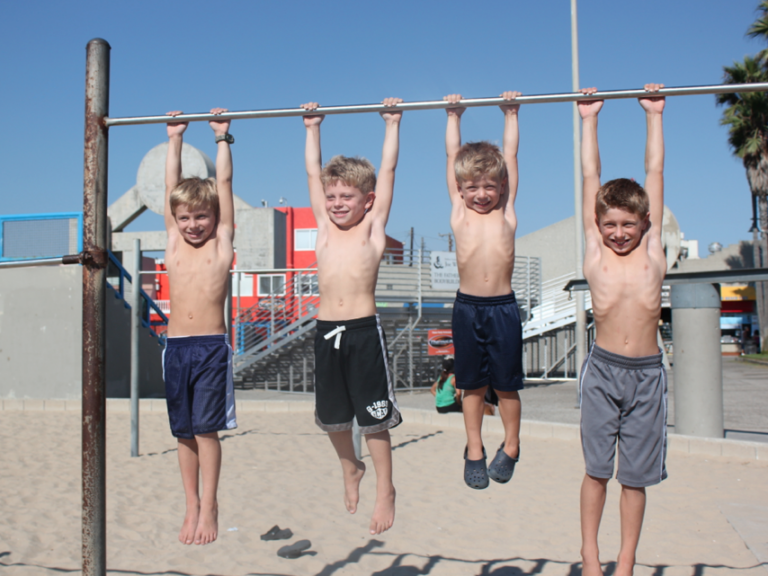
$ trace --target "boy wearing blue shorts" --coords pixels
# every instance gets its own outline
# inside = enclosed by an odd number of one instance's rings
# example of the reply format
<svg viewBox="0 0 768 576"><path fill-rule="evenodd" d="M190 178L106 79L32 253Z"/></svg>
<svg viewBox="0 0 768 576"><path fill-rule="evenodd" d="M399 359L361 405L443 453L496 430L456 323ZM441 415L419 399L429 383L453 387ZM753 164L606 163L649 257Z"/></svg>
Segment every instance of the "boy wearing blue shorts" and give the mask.
<svg viewBox="0 0 768 576"><path fill-rule="evenodd" d="M165 260L170 286L171 313L167 333L168 337L163 363L168 411L172 434L178 438L178 455L186 501L186 514L178 539L185 544L207 544L216 540L218 531L217 489L221 464L221 449L217 431L236 428L230 345L224 311L233 259L234 213L232 186L232 162L230 146L235 140L228 134L229 120L209 121L217 142L216 179L182 178L181 162L183 135L188 123L171 121L166 125L169 139L166 165L165 222L168 237ZM227 110L215 107L210 113L219 114ZM202 477L202 497L199 491L199 478ZM168 112L170 117L182 112Z"/></svg>
<svg viewBox="0 0 768 576"><path fill-rule="evenodd" d="M518 307L511 286L515 252L515 234L517 222L514 206L518 182L517 152L519 138L517 92L504 92L501 97L511 102L501 106L505 119L503 153L494 144L482 142L461 145L460 120L463 110L460 95L445 96L445 100L456 105L446 109L448 117L446 136L448 190L452 205L451 226L456 239L456 251L460 285L453 311L452 327L455 350L455 387L464 391L463 410L467 439L465 451L464 481L470 488L486 489L490 478L502 484L510 481L519 458L519 437L521 405L518 391L523 388L522 351L522 330ZM490 465L486 466L486 455L481 435L486 391L490 385L499 397L499 410L505 433L504 439Z"/></svg>
<svg viewBox="0 0 768 576"><path fill-rule="evenodd" d="M583 270L590 287L596 331L595 343L582 368L580 383L581 411L581 435L586 471L581 490L582 571L585 576L602 576L598 545L598 531L606 497L607 483L613 474L616 449L618 443L618 480L622 487L620 500L621 544L615 571L616 576L630 576L633 572L646 501L645 488L665 480L667 384L657 337L661 306L661 288L667 267L662 241L664 143L662 125L664 98L652 95L664 85L646 84L647 97L638 99L646 114L647 136L645 161L646 177L644 188L631 179L616 179L600 185L601 166L597 138L597 118L603 104L602 100L578 101L578 108L583 121L582 154L583 180L583 213L586 244ZM586 94L594 94L596 88L581 90Z"/></svg>

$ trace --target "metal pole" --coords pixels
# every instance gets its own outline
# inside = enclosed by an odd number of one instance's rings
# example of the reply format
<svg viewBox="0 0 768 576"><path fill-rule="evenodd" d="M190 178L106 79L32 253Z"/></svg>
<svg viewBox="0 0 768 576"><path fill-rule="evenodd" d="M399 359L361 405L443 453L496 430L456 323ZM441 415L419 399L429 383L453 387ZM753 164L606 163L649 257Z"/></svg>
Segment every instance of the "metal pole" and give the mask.
<svg viewBox="0 0 768 576"><path fill-rule="evenodd" d="M357 459L361 461L362 455L361 447L362 443L362 436L360 428L356 418L354 418L353 421L352 436L354 452Z"/></svg>
<svg viewBox="0 0 768 576"><path fill-rule="evenodd" d="M575 100L573 105L573 137L575 232L574 243L576 266L576 279L583 279L583 198L581 164L580 135L580 118ZM586 355L586 323L585 296L583 292L577 292L576 297L575 330L576 356L576 370L579 371ZM577 0L571 0L571 29L572 51L572 88L575 93L580 89L579 70L578 41Z"/></svg>
<svg viewBox="0 0 768 576"><path fill-rule="evenodd" d="M134 258L132 276L131 342L130 369L131 441L131 457L139 457L139 414L140 380L139 374L140 366L140 356L139 351L142 308L141 285L141 239L135 238L133 244Z"/></svg>
<svg viewBox="0 0 768 576"><path fill-rule="evenodd" d="M364 113L379 113L392 109L381 104L364 104L321 107L312 111L299 108L226 112L219 115L204 113L183 114L176 117L177 121L186 122L209 121L215 119L245 119L293 117L322 114L326 115ZM642 89L630 89L598 92L593 95L586 96L578 92L521 96L516 99L517 104L530 104L571 102L587 99L638 99L648 94ZM747 83L664 88L657 92L659 96L679 96L733 93L763 92L768 90L768 83ZM111 118L106 119L107 126L118 126L144 124L164 124L168 122L168 116L150 116ZM397 108L403 110L422 110L443 109L457 105L441 100L434 101L406 102L398 104ZM460 100L459 104L464 107L499 106L509 102L499 97Z"/></svg>
<svg viewBox="0 0 768 576"><path fill-rule="evenodd" d="M721 304L719 286L711 284L698 283L674 285L671 291L674 361L675 433L680 434L722 438L724 430L723 419L722 364L720 337L720 310Z"/></svg>
<svg viewBox="0 0 768 576"><path fill-rule="evenodd" d="M77 254L78 255L67 255L62 257L50 258L27 259L14 261L0 262L0 269L10 268L31 267L44 266L77 264L81 263L81 255Z"/></svg>
<svg viewBox="0 0 768 576"><path fill-rule="evenodd" d="M226 332L230 345L236 345L234 338L233 309L233 294L232 277L230 274L227 284L227 297L225 303L224 316L225 320ZM239 290L239 283L238 288Z"/></svg>
<svg viewBox="0 0 768 576"><path fill-rule="evenodd" d="M105 385L105 314L107 251L107 200L108 130L103 121L108 114L109 96L110 46L104 39L94 39L87 44L85 111L83 234L83 261L82 394L82 576L104 576L106 572L106 544Z"/></svg>

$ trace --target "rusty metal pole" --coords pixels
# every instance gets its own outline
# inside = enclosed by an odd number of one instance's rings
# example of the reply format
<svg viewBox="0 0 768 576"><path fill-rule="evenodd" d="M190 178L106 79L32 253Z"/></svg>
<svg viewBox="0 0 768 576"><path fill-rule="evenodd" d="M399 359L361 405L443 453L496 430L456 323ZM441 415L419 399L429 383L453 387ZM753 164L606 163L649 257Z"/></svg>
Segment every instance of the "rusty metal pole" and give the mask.
<svg viewBox="0 0 768 576"><path fill-rule="evenodd" d="M106 353L105 332L106 271L107 265L107 186L108 130L103 120L108 114L109 90L110 46L105 40L96 38L87 44L85 116L83 234L83 318L82 333L83 341L82 372L82 576L106 576L106 513L105 360Z"/></svg>

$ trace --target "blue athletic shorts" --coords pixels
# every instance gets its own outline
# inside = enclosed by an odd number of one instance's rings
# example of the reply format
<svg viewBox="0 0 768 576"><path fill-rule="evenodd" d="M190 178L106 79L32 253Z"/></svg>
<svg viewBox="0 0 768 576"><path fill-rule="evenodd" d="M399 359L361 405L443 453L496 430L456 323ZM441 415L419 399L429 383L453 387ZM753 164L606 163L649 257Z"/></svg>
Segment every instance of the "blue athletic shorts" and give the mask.
<svg viewBox="0 0 768 576"><path fill-rule="evenodd" d="M455 376L456 388L464 390L473 390L489 385L497 391L515 391L523 389L522 348L522 327L518 308L514 294L490 297L479 297L457 292L457 297L454 305L452 325L455 354Z"/></svg>
<svg viewBox="0 0 768 576"><path fill-rule="evenodd" d="M232 350L224 334L168 338L163 357L163 370L170 427L174 437L191 439L198 435L236 428L232 366Z"/></svg>

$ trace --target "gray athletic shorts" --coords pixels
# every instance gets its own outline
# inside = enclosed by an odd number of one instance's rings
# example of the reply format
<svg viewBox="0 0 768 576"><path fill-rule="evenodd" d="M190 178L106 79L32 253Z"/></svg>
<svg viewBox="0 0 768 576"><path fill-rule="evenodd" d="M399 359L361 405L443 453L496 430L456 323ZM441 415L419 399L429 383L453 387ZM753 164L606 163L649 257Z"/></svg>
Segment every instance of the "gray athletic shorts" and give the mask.
<svg viewBox="0 0 768 576"><path fill-rule="evenodd" d="M614 354L594 345L582 368L580 381L581 437L587 475L598 478L612 478L617 437L619 457L617 480L623 485L631 487L644 487L657 484L667 477L665 465L666 448L667 382L661 354L635 358Z"/></svg>

